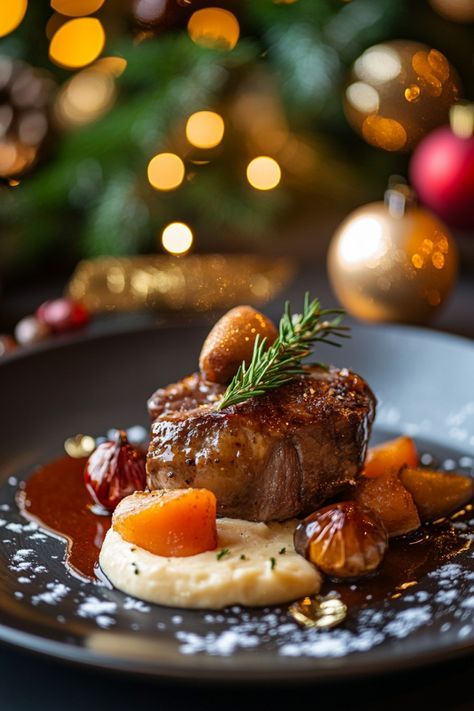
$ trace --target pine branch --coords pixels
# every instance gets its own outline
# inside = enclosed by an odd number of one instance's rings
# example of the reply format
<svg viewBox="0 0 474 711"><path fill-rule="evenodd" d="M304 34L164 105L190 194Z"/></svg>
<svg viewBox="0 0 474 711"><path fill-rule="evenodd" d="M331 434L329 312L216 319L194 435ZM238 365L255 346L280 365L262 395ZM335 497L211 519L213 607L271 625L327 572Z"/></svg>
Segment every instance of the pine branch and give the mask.
<svg viewBox="0 0 474 711"><path fill-rule="evenodd" d="M278 337L272 345L267 348L267 339L256 336L252 358L248 366L243 362L217 406L218 411L244 401L251 397L259 396L288 382L296 376L305 373L301 360L310 354L315 343L320 342L338 346L342 345L331 339L335 337L344 338L350 337L347 333L349 327L340 325L345 311L338 309L322 310L318 299L310 300L308 291L305 295L303 313L292 315L289 301L285 305L285 311L280 321ZM333 315L332 321L327 319Z"/></svg>

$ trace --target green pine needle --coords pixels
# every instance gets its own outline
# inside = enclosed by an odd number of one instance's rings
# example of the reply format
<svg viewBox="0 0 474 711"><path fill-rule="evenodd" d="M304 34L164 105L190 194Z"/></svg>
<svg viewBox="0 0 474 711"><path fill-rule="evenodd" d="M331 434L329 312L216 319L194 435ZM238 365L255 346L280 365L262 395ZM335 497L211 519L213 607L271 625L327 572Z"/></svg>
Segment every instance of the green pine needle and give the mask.
<svg viewBox="0 0 474 711"><path fill-rule="evenodd" d="M331 339L335 337L346 338L349 327L340 325L345 311L338 309L322 310L318 299L310 300L308 291L305 296L302 314L292 314L289 302L285 303L285 311L280 321L278 337L272 345L267 348L267 339L256 336L251 363L247 366L243 361L217 406L218 410L241 403L251 397L259 396L288 382L296 376L305 373L301 360L311 353L314 343L321 342L337 346L341 345Z"/></svg>

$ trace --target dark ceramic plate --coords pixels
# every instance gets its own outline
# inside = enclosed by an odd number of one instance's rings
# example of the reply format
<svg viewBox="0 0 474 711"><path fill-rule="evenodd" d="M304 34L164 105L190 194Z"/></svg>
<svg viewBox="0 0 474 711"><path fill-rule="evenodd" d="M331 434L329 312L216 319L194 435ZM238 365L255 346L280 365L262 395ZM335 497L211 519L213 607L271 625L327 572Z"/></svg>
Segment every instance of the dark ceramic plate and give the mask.
<svg viewBox="0 0 474 711"><path fill-rule="evenodd" d="M21 518L14 501L17 486L37 465L61 454L65 438L80 431L100 435L110 427L146 424L145 400L155 388L193 370L204 332L200 327L137 331L78 341L14 357L0 365L1 420L0 507L0 639L11 644L88 665L159 677L201 680L288 681L353 677L422 664L474 651L474 557L470 549L470 523L459 523L459 535L465 538L464 552L425 575L402 596L353 607L343 626L325 632L300 628L288 615L286 606L257 610L230 609L222 613L174 610L146 605L106 587L85 582L70 574L64 564L65 542L45 533ZM474 444L474 346L470 342L427 331L404 328L356 328L342 351L320 349L320 357L357 370L370 382L379 400L375 437L379 439L404 432L415 436L421 450L446 467L472 472Z"/></svg>

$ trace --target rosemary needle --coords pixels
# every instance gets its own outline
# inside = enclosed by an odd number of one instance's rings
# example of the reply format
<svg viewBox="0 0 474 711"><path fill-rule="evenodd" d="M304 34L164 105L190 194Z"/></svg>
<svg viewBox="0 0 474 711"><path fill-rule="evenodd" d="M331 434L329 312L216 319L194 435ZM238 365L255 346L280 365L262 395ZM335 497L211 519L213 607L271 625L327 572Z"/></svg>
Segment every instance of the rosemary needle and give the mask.
<svg viewBox="0 0 474 711"><path fill-rule="evenodd" d="M345 312L339 309L322 310L318 299L311 300L307 291L304 301L303 312L299 314L292 314L290 304L286 301L284 313L279 323L279 334L274 343L267 348L267 339L256 336L252 358L248 366L243 361L216 408L220 410L244 401L251 397L259 396L288 382L296 376L305 373L301 360L310 354L314 343L321 342L337 346L341 345L332 339L348 337L349 327L340 325Z"/></svg>

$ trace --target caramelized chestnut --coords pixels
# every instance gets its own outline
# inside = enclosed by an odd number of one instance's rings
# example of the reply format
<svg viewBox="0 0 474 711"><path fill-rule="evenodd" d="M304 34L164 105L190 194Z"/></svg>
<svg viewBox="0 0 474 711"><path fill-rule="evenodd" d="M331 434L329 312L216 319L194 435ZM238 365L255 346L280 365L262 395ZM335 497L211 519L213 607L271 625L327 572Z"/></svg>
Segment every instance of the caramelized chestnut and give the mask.
<svg viewBox="0 0 474 711"><path fill-rule="evenodd" d="M260 312L249 306L237 306L227 312L214 326L209 333L203 345L199 360L199 366L204 377L210 381L225 384L229 382L235 374L243 361L249 363L252 357L256 335L267 339L267 347L273 343L278 335L278 331L272 321Z"/></svg>
<svg viewBox="0 0 474 711"><path fill-rule="evenodd" d="M333 577L348 578L365 575L376 569L382 560L388 545L388 538L386 530L375 514L353 501L346 501L333 504L316 511L298 524L294 536L295 550L305 557L323 572Z"/></svg>

